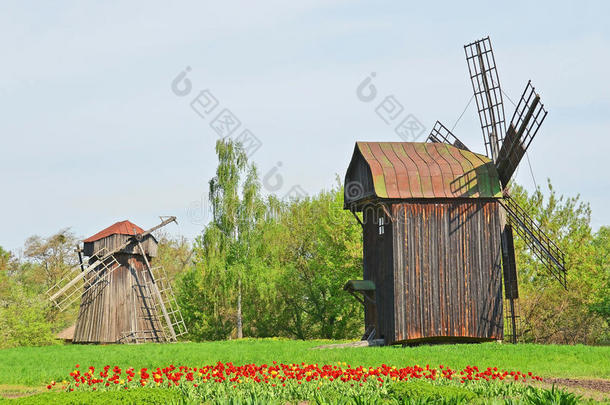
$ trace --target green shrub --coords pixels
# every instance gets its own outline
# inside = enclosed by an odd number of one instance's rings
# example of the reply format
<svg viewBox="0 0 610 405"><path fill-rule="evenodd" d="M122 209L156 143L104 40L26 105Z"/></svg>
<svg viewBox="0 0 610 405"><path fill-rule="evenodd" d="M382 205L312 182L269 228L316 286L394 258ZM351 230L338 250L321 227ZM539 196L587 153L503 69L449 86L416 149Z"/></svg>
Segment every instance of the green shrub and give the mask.
<svg viewBox="0 0 610 405"><path fill-rule="evenodd" d="M581 402L581 397L567 391L557 388L553 385L551 389L542 390L531 387L526 393L525 398L528 404L537 405L574 405Z"/></svg>

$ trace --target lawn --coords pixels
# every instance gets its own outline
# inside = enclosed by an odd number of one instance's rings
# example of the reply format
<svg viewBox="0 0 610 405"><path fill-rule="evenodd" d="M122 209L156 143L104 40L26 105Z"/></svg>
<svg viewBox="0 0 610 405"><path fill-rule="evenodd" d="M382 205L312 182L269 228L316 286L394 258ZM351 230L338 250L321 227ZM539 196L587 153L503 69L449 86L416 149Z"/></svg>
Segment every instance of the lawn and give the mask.
<svg viewBox="0 0 610 405"><path fill-rule="evenodd" d="M470 365L483 369L491 367L528 372L547 378L610 379L610 347L543 345L520 344L516 345L494 343L405 347L370 347L312 350L316 346L337 342L321 341L302 341L267 339L244 339L237 341L195 343L128 345L64 345L44 347L28 347L0 350L0 393L6 395L12 391L40 390L51 381L65 381L78 363L82 369L93 365L98 371L107 365L133 369L165 367L170 365L196 367L231 362L238 366L253 363L260 365L276 361L280 363L334 364L344 362L354 367L358 366L375 367L385 364L401 368L415 365L437 367L442 364L458 371Z"/></svg>
<svg viewBox="0 0 610 405"><path fill-rule="evenodd" d="M472 365L482 368L494 366L534 373L543 377L571 377L601 379L610 379L610 347L606 347L520 344L516 345L492 343L406 347L371 347L313 350L311 349L329 341L303 341L264 339L245 339L238 341L228 341L197 343L126 345L68 345L41 347L28 347L0 350L0 384L5 385L15 384L31 386L38 386L53 380L62 380L78 364L100 368L106 365L140 368L152 368L169 364L193 366L220 362L232 362L237 365L252 363L260 364L274 361L286 363L333 363L340 361L354 365L377 366L385 363L399 367L417 364L436 366L443 364L457 369Z"/></svg>

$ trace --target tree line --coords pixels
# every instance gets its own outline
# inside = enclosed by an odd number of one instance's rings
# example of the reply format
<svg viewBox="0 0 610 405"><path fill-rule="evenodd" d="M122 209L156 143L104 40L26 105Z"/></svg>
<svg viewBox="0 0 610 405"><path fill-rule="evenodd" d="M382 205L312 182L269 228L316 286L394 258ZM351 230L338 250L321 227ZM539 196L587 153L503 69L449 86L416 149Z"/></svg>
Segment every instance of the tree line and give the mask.
<svg viewBox="0 0 610 405"><path fill-rule="evenodd" d="M343 339L359 338L363 332L363 310L361 305L342 289L346 280L362 278L362 230L350 212L343 210L343 191L339 178L335 187L304 199L285 201L263 194L255 165L249 162L240 145L229 140L219 140L216 146L218 164L215 175L208 183L212 219L195 241L158 234L159 252L153 264L164 266L170 277L189 332L185 339L195 341L247 337L269 337ZM610 344L610 227L604 226L596 232L591 231L591 208L578 197L565 197L557 194L549 181L545 193L540 187L530 194L517 184L511 185L511 195L541 226L566 254L568 290L564 290L543 267L519 236L515 235L520 294L521 340L526 342ZM68 228L46 238L34 236L26 240L22 254L17 256L0 248L0 347L52 344L56 333L74 322L78 311L77 303L67 311L59 313L48 302L44 293L69 267L78 263L74 248L78 239Z"/></svg>

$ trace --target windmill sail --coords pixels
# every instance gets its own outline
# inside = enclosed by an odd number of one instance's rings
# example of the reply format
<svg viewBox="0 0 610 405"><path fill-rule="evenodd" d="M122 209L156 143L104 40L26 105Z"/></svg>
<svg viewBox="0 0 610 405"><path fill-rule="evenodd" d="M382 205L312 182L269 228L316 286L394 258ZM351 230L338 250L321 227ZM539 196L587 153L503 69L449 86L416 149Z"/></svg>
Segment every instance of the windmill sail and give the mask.
<svg viewBox="0 0 610 405"><path fill-rule="evenodd" d="M469 72L482 130L487 154L494 162L498 159L499 149L506 131L502 93L494 56L489 37L485 38L464 46Z"/></svg>
<svg viewBox="0 0 610 405"><path fill-rule="evenodd" d="M526 212L511 197L506 197L500 201L506 210L509 222L512 227L517 233L523 239L534 254L541 262L554 278L558 280L563 287L567 289L565 261L564 253L558 247L542 230Z"/></svg>
<svg viewBox="0 0 610 405"><path fill-rule="evenodd" d="M446 143L454 146L460 149L464 150L469 151L465 144L460 141L454 134L441 123L437 120L436 122L428 138L427 137L427 142Z"/></svg>
<svg viewBox="0 0 610 405"><path fill-rule="evenodd" d="M62 311L68 307L85 293L97 286L107 281L111 273L119 267L119 264L113 255L104 250L96 253L93 260L85 266L81 264L76 265L66 272L62 278L53 286L46 293L50 300L56 307Z"/></svg>
<svg viewBox="0 0 610 405"><path fill-rule="evenodd" d="M513 115L506 137L502 145L496 164L500 180L503 186L506 187L527 149L536 135L548 112L545 110L544 105L540 102L540 98L529 80Z"/></svg>

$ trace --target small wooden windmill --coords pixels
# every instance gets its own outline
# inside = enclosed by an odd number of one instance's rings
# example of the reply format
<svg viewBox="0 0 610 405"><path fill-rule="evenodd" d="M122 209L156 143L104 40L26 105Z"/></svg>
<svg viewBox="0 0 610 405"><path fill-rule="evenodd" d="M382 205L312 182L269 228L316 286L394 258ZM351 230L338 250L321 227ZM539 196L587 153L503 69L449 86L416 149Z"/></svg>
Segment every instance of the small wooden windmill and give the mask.
<svg viewBox="0 0 610 405"><path fill-rule="evenodd" d="M83 245L78 251L81 263L68 271L57 284L47 291L49 298L60 310L64 310L80 298L80 307L72 341L76 343L120 343L171 342L187 332L181 313L164 272L161 267L151 267L150 260L157 255L157 242L152 233L171 222L175 222L176 217L167 217L158 225L146 231L129 221L118 222L83 241ZM89 257L85 262L82 258L83 255Z"/></svg>
<svg viewBox="0 0 610 405"><path fill-rule="evenodd" d="M464 46L486 148L487 156L474 153L438 121L434 127L426 143L408 142L357 142L345 179L344 209L350 209L363 228L364 280L351 280L344 287L365 305L365 339L382 338L386 344L428 342L473 342L504 339L504 328L502 297L502 277L509 316L512 339L517 339L515 302L518 298L517 276L513 238L513 229L519 234L546 269L566 288L564 255L557 246L510 196L507 186L518 165L547 114L530 81L526 86L506 131L502 93L489 37ZM362 212L362 219L355 213Z"/></svg>

